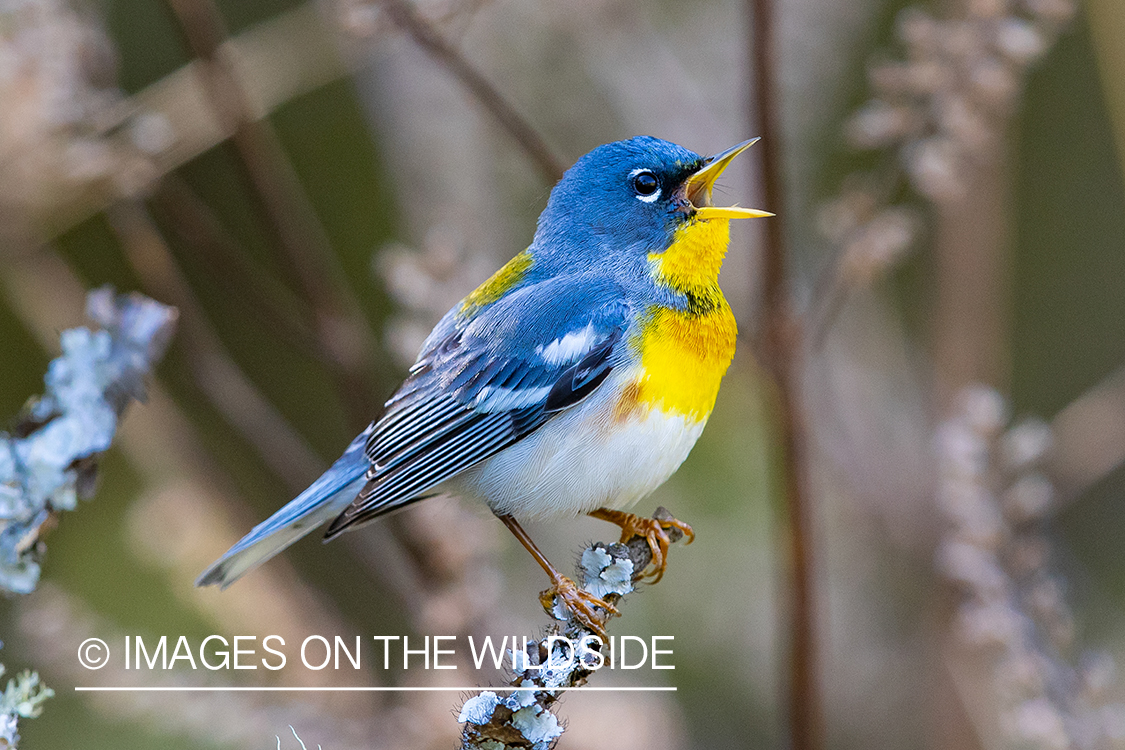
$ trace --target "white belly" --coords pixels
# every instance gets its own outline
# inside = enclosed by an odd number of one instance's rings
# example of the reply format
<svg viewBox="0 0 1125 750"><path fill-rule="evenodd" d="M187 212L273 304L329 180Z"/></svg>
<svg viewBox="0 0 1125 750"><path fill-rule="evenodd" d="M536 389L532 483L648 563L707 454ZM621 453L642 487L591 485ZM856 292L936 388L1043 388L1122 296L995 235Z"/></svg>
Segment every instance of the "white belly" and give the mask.
<svg viewBox="0 0 1125 750"><path fill-rule="evenodd" d="M682 464L704 428L705 420L698 421L676 414L639 410L623 418L614 418L617 396L627 376L619 375L616 382L607 382L585 402L555 417L527 438L475 466L448 482L444 488L455 494L480 499L498 514L510 514L521 520L577 515L599 508L626 509L656 489Z"/></svg>

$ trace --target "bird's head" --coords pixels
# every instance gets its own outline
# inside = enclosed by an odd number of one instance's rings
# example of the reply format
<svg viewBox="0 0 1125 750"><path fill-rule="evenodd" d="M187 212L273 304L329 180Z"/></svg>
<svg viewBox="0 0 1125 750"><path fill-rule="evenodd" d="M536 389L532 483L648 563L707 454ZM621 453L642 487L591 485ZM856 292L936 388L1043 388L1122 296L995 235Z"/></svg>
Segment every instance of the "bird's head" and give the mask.
<svg viewBox="0 0 1125 750"><path fill-rule="evenodd" d="M772 216L767 212L737 207L717 207L712 204L712 192L716 179L737 155L754 143L754 139L707 158L667 141L647 136L640 136L598 147L578 160L557 184L540 219L532 249L538 260L572 263L577 260L610 262L644 258L669 248L684 227L702 222L721 222L725 225L729 219Z"/></svg>

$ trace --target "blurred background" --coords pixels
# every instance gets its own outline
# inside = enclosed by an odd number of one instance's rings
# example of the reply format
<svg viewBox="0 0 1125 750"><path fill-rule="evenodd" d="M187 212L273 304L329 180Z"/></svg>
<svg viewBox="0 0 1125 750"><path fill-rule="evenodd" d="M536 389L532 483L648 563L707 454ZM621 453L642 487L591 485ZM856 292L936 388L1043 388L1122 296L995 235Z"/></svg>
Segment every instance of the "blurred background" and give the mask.
<svg viewBox="0 0 1125 750"><path fill-rule="evenodd" d="M317 476L378 411L439 315L529 242L558 170L601 142L650 133L708 155L757 134L752 5L773 9L776 136L731 166L719 187L723 200L777 211L781 237L764 238L762 222L738 222L722 279L744 336L708 428L688 461L638 512L664 505L696 528L696 544L674 549L664 581L630 598L614 633L674 635L676 669L645 676L678 687L677 693L572 695L562 701L563 748L786 747L791 527L782 478L791 467L803 480L813 564L815 662L826 746L842 748L1104 748L1125 746L1125 695L1113 669L1125 655L1125 472L1125 7L1117 0L891 0L653 1L407 0L0 0L0 417L13 419L41 382L63 329L83 324L84 292L106 283L179 307L181 325L144 405L132 408L100 468L98 492L52 531L39 589L0 603L1 658L10 669L35 668L57 693L40 718L20 723L24 748L235 748L296 746L287 726L322 748L452 748L458 737L455 694L74 694L73 685L180 684L161 672L82 671L73 656L83 638L282 634L292 644L309 634L539 634L541 572L496 521L451 499L432 500L325 547L310 537L224 592L191 586L208 563ZM798 332L780 388L759 362L766 246L784 253L788 271L780 286ZM192 675L193 684L460 685L474 673L286 671ZM550 558L566 565L587 541L614 537L607 525L586 518L529 527ZM801 455L783 455L779 403L794 403ZM780 159L770 206L758 169L766 148ZM630 684L630 676L599 674L597 685Z"/></svg>

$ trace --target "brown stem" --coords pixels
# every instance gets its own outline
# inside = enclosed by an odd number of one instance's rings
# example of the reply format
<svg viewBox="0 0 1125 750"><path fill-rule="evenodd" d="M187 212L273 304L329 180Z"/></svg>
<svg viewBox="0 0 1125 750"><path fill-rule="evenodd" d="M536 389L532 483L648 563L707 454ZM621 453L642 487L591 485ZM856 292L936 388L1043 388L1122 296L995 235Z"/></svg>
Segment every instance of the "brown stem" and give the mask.
<svg viewBox="0 0 1125 750"><path fill-rule="evenodd" d="M750 0L751 25L753 29L752 119L763 142L761 157L761 180L765 205L781 217L764 223L765 243L762 270L762 297L760 351L764 365L771 372L775 384L777 424L783 449L781 479L789 520L789 560L791 595L788 627L784 630L789 633L789 721L792 750L815 750L822 746L822 713L817 678L817 660L813 582L814 559L810 540L810 511L807 500L807 436L799 394L803 335L791 307L787 286L781 158L782 149L779 111L775 98L777 56L774 45L775 36L772 0Z"/></svg>
<svg viewBox="0 0 1125 750"><path fill-rule="evenodd" d="M310 324L311 311L305 303L282 284L273 280L264 269L256 266L236 240L227 232L212 211L191 188L174 174L169 174L162 179L148 200L156 218L178 242L192 249L202 262L199 267L250 317L255 319L272 334L280 336L290 344L329 367L339 364L324 347Z"/></svg>
<svg viewBox="0 0 1125 750"><path fill-rule="evenodd" d="M186 281L151 218L139 203L117 203L106 212L109 223L119 238L128 260L150 294L176 306L180 310L181 322L179 339L186 348L196 381L212 403L255 449L266 464L294 491L298 491L323 469L322 464L303 439L261 394L230 356L207 320L205 312Z"/></svg>
<svg viewBox="0 0 1125 750"><path fill-rule="evenodd" d="M377 410L369 395L374 390L367 377L369 367L378 362L373 349L374 335L347 287L326 234L274 132L268 121L258 119L231 63L221 50L227 36L221 15L212 0L167 0L193 54L198 58L204 83L215 114L231 137L265 223L282 252L279 261L297 281L317 317L318 334L323 344L343 366L338 385L356 429L368 422Z"/></svg>
<svg viewBox="0 0 1125 750"><path fill-rule="evenodd" d="M546 181L552 184L558 181L565 170L563 164L539 133L475 67L420 14L408 0L379 0L390 20L400 29L408 34L421 48L455 77L498 122L526 153Z"/></svg>
<svg viewBox="0 0 1125 750"><path fill-rule="evenodd" d="M1110 375L1067 405L1052 420L1053 447L1051 453L1051 476L1056 485L1059 498L1058 509L1062 510L1078 498L1090 496L1087 490L1125 462L1125 366Z"/></svg>
<svg viewBox="0 0 1125 750"><path fill-rule="evenodd" d="M808 506L804 472L807 463L805 426L795 392L795 362L789 362L790 369L782 373L777 381L778 427L781 434L783 455L782 480L789 520L791 606L789 627L790 637L790 728L793 750L815 750L821 747L822 716L818 677L816 633L815 629L816 609L813 590L815 561L811 542L811 510Z"/></svg>
<svg viewBox="0 0 1125 750"><path fill-rule="evenodd" d="M953 398L968 384L984 382L1005 392L1009 379L1009 254L1008 249L1009 181L1003 149L998 147L995 159L983 159L966 167L963 196L936 204L936 234L934 243L936 290L933 318L933 358L936 370L939 410L948 411Z"/></svg>
<svg viewBox="0 0 1125 750"><path fill-rule="evenodd" d="M266 225L285 252L282 259L310 298L331 307L333 295L313 254L321 256L332 253L328 242L289 171L285 168L287 161L271 128L257 119L235 70L221 49L228 36L221 15L211 0L168 0L189 48L198 59L202 79L213 110L224 131L232 133L232 140L252 188L252 194L266 218Z"/></svg>

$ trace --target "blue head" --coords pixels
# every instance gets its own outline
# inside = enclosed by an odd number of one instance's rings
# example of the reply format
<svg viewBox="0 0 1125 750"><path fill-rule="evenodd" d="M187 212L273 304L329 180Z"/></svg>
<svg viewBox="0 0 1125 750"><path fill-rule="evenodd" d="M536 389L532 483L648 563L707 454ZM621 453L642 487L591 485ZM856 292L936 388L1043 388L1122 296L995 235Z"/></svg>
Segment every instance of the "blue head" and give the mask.
<svg viewBox="0 0 1125 750"><path fill-rule="evenodd" d="M561 259L606 260L607 251L614 255L634 248L641 256L667 247L677 225L687 219L690 206L681 187L686 178L703 166L704 157L670 142L647 136L602 145L582 157L568 170L552 192L547 206L540 217L532 249L538 261L550 262L556 253L564 255Z"/></svg>
<svg viewBox="0 0 1125 750"><path fill-rule="evenodd" d="M698 219L725 219L767 214L746 209L711 207L710 197L714 181L731 160L754 141L747 142L714 156L705 158L676 144L647 135L599 146L578 160L553 189L547 206L540 217L531 250L541 271L557 271L575 262L611 264L616 267L643 263L649 254L662 252L672 243L678 227Z"/></svg>

